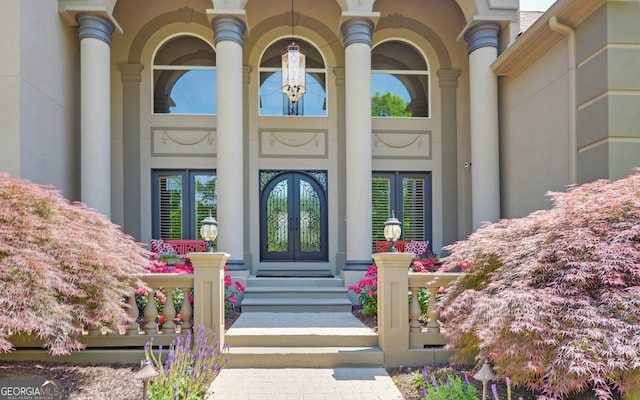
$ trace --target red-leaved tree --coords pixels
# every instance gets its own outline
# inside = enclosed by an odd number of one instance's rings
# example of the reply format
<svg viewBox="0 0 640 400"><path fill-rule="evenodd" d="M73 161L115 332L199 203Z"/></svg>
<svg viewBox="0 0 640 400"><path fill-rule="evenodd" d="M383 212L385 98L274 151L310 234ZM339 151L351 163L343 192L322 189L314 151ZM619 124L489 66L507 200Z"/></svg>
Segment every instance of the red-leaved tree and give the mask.
<svg viewBox="0 0 640 400"><path fill-rule="evenodd" d="M469 274L449 290L445 300L444 316L447 320L447 334L451 347L461 348L460 359L492 360L498 375L511 378L511 382L542 392L545 399L560 399L592 388L600 399L609 399L616 389L628 399L640 399L640 173L636 174L614 182L602 180L580 186L571 187L566 193L548 193L553 202L553 209L535 212L524 218L505 220L483 227L469 237L446 248L451 254L445 258L445 267L453 267L459 262L470 261Z"/></svg>
<svg viewBox="0 0 640 400"><path fill-rule="evenodd" d="M79 203L71 203L63 198L57 190L0 174L0 311L0 352L12 351L13 347L8 340L10 334L32 333L41 339L51 354L62 355L85 347L78 339L85 326L103 326L114 329L129 318L123 306L123 296L133 294L138 287L143 285L139 278L148 265L148 252L101 214Z"/></svg>

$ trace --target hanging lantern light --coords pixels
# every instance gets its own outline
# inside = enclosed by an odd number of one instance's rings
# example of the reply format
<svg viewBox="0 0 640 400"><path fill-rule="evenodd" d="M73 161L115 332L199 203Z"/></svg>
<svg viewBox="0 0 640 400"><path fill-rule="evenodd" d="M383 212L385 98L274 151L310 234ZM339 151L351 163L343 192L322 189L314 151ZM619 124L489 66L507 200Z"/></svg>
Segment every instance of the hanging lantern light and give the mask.
<svg viewBox="0 0 640 400"><path fill-rule="evenodd" d="M292 43L281 51L282 69L282 93L286 95L291 103L295 104L301 96L305 93L306 85L305 58L306 59L305 51L293 41L294 35L294 9L292 0L291 11Z"/></svg>
<svg viewBox="0 0 640 400"><path fill-rule="evenodd" d="M305 51L298 46L295 42L293 42L282 50L282 93L287 95L290 102L295 103L298 101L299 97L305 93L306 82L305 75Z"/></svg>

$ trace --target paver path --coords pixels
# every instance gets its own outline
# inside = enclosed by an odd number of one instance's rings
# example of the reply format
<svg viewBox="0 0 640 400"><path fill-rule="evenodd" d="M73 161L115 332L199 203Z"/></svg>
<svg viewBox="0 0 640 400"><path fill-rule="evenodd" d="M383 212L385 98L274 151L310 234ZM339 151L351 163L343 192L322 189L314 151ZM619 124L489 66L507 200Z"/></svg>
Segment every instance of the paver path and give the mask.
<svg viewBox="0 0 640 400"><path fill-rule="evenodd" d="M206 400L362 400L405 400L384 368L284 368L278 369L240 368L238 369L224 369L216 379L208 393Z"/></svg>

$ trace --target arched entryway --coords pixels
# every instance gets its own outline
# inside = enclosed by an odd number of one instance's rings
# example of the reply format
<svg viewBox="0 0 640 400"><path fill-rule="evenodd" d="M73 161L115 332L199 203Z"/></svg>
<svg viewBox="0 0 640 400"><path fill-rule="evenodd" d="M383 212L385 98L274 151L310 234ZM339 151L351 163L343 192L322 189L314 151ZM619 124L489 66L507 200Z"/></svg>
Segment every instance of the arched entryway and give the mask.
<svg viewBox="0 0 640 400"><path fill-rule="evenodd" d="M278 261L293 262L316 261L328 261L327 202L326 171L260 171L261 188L260 197L260 255L261 261Z"/></svg>

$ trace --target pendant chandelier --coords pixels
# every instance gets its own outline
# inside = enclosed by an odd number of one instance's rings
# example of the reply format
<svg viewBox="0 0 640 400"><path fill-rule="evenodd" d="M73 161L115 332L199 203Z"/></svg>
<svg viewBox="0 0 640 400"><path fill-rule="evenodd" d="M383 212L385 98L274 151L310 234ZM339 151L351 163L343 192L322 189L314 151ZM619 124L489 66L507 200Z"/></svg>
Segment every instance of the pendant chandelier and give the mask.
<svg viewBox="0 0 640 400"><path fill-rule="evenodd" d="M282 65L282 93L286 95L291 103L295 104L298 100L305 92L305 51L293 41L294 35L294 15L293 0L292 0L291 13L292 40L291 44L281 51Z"/></svg>

